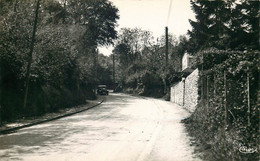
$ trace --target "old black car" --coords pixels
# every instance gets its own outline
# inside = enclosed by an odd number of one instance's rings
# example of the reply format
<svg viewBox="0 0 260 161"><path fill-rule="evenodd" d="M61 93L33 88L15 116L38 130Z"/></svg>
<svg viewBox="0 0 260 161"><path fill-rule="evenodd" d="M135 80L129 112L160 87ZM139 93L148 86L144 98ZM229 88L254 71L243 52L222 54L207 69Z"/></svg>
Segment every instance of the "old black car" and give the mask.
<svg viewBox="0 0 260 161"><path fill-rule="evenodd" d="M102 95L108 95L109 93L107 89L107 86L105 85L98 85L97 90L97 94Z"/></svg>

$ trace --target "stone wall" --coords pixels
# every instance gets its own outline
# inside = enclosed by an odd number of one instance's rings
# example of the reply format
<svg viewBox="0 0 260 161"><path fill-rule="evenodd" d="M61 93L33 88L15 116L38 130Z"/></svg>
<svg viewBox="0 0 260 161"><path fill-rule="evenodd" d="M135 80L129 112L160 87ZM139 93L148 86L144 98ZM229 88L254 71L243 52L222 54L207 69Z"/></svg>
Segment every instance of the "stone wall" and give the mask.
<svg viewBox="0 0 260 161"><path fill-rule="evenodd" d="M196 106L198 102L198 85L199 73L198 69L195 69L185 80L185 89L184 94L185 92L184 98L185 102L184 103L184 107L191 112L194 112Z"/></svg>
<svg viewBox="0 0 260 161"><path fill-rule="evenodd" d="M176 84L172 87L171 88L171 102L173 102L184 107L185 108L189 111L193 113L198 102L198 85L199 73L198 69L196 69L182 81Z"/></svg>
<svg viewBox="0 0 260 161"><path fill-rule="evenodd" d="M182 81L176 84L172 87L171 88L171 102L173 102L179 105L183 106L183 102L184 86L184 82Z"/></svg>

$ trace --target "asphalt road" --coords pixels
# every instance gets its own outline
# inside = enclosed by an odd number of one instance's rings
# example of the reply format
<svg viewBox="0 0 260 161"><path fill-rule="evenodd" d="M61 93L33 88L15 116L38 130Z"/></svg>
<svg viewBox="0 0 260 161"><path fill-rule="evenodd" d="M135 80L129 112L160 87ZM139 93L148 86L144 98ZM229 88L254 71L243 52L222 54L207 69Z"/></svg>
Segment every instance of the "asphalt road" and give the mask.
<svg viewBox="0 0 260 161"><path fill-rule="evenodd" d="M161 100L149 98L143 98L135 97L123 94L113 94L111 93L103 104L87 111L75 115L39 125L22 129L12 134L4 135L0 136L0 160L27 160L36 161L40 160L45 161L51 160L58 161L73 161L77 160L94 161L188 161L199 160L193 149L190 145L190 141L183 125L180 121L189 115L186 111L171 103Z"/></svg>

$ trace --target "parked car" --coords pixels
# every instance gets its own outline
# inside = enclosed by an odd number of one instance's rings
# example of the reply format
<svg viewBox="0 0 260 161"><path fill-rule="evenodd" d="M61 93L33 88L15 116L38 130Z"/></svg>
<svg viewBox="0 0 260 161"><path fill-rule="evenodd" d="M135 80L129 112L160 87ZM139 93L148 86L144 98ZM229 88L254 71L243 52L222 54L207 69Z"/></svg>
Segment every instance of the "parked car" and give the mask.
<svg viewBox="0 0 260 161"><path fill-rule="evenodd" d="M98 85L97 90L97 94L102 95L108 95L109 93L108 89L107 91L107 86L105 85Z"/></svg>

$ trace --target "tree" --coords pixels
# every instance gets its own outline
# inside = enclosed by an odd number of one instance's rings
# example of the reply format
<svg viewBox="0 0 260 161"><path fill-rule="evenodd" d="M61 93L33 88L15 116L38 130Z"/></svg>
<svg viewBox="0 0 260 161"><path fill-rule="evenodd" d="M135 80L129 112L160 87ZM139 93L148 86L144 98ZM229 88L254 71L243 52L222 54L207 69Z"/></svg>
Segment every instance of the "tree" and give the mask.
<svg viewBox="0 0 260 161"><path fill-rule="evenodd" d="M240 2L235 0L225 1L218 0L214 1L209 1L197 0L195 1L191 1L192 8L195 13L196 21L189 20L192 27L191 32L189 29L188 33L190 37L189 42L191 48L189 50L193 53L199 50L205 49L210 47L214 47L220 49L236 49L243 50L247 48L250 49L258 49L259 45L258 43L259 35L259 1L247 1L241 0Z"/></svg>
<svg viewBox="0 0 260 161"><path fill-rule="evenodd" d="M78 1L71 0L67 0L66 11L70 15L72 19L74 24L80 24L85 26L86 30L84 34L83 33L84 40L85 45L89 46L106 45L113 43L113 40L117 37L117 33L115 29L117 23L117 19L119 19L118 12L118 10L110 1L106 0L76 0Z"/></svg>
<svg viewBox="0 0 260 161"><path fill-rule="evenodd" d="M196 21L189 20L192 27L192 31L188 31L188 33L190 37L190 43L194 46L192 50L197 51L200 49L202 49L214 46L215 47L225 49L229 47L229 30L230 32L229 25L231 11L231 7L233 3L233 0L231 1L223 1L219 0L215 1L208 1L199 0L195 1L191 1L192 8L195 14L196 20Z"/></svg>
<svg viewBox="0 0 260 161"><path fill-rule="evenodd" d="M181 54L177 49L179 43L174 35L169 34L169 49L170 53L169 60L169 64L167 72L165 74L165 36L163 36L155 42L151 32L147 31L137 28L132 29L128 28L123 28L120 32L119 37L114 50L114 54L119 58L120 70L122 74L122 78L121 79L125 86L127 88L136 90L139 94L159 96L163 96L163 84L169 84L169 80L164 81L167 73L168 77L170 74L178 72L180 69L180 65L179 58Z"/></svg>
<svg viewBox="0 0 260 161"><path fill-rule="evenodd" d="M98 81L102 81L104 78L95 79L94 72L96 69L107 74L110 70L100 65L94 65L97 52L97 45L105 45L113 43L117 33L115 29L117 19L119 18L117 8L110 2L106 0L76 0L78 1L66 0L62 1L50 0L41 1L38 18L37 32L33 32L32 28L35 20L36 4L34 0L2 0L0 3L0 41L1 88L1 107L4 120L13 118L19 116L41 114L44 112L53 111L61 107L67 107L86 102L86 97L91 98L95 97L92 89L94 84ZM28 93L27 109L24 111L18 107L22 107L23 102L22 98L25 92L25 86L27 63L28 58L31 58L30 79L30 86ZM35 33L34 49L30 51L32 36ZM28 53L32 53L32 57L28 56Z"/></svg>
<svg viewBox="0 0 260 161"><path fill-rule="evenodd" d="M152 43L153 39L152 34L150 31L146 31L139 28L132 28L134 29L128 28L122 28L120 31L119 39L118 40L115 49L116 54L117 54L121 55L118 57L122 58L122 61L126 60L128 64L129 63L132 63L137 60L142 58L142 51L146 46L150 46L153 42Z"/></svg>
<svg viewBox="0 0 260 161"><path fill-rule="evenodd" d="M241 0L239 4L238 2L232 10L232 15L233 19L231 25L232 32L231 37L231 48L237 49L240 50L250 49L257 50L259 49L259 17L260 19L259 8L260 2L258 1L249 1Z"/></svg>

